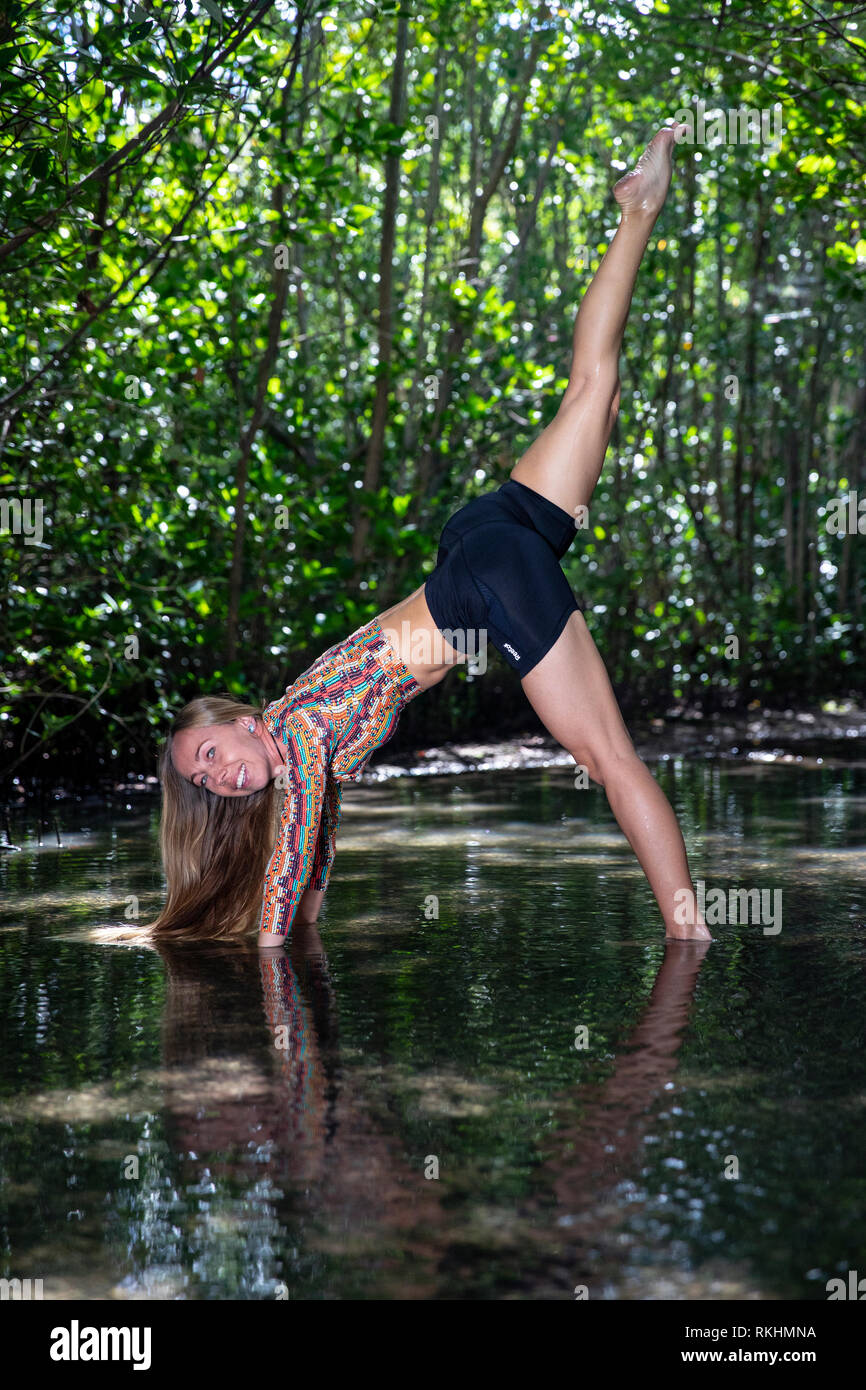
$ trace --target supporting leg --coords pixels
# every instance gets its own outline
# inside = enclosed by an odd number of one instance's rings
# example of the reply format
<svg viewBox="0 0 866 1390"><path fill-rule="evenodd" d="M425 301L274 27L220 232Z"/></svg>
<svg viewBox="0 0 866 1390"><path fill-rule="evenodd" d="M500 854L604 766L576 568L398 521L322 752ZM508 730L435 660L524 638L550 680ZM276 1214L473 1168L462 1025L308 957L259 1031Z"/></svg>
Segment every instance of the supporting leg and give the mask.
<svg viewBox="0 0 866 1390"><path fill-rule="evenodd" d="M682 921L695 900L683 897L684 890L694 894L683 837L670 803L633 747L600 656L581 612L574 612L554 647L521 682L527 697L548 730L588 773L591 779L604 786L611 809L643 868L661 910L668 938L711 940L710 932L692 910L690 920Z"/></svg>

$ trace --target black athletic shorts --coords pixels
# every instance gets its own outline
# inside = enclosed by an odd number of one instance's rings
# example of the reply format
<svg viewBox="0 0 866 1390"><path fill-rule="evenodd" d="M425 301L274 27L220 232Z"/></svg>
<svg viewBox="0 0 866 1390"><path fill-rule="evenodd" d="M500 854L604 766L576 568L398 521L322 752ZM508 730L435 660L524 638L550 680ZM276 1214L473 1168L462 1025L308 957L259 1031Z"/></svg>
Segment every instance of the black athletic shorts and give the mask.
<svg viewBox="0 0 866 1390"><path fill-rule="evenodd" d="M425 583L425 597L434 622L449 644L461 653L478 651L480 643L488 639L514 670L524 677L554 645L572 612L582 609L559 564L575 537L574 517L541 494L511 478L499 488L469 502L449 519L442 531L435 569Z"/></svg>

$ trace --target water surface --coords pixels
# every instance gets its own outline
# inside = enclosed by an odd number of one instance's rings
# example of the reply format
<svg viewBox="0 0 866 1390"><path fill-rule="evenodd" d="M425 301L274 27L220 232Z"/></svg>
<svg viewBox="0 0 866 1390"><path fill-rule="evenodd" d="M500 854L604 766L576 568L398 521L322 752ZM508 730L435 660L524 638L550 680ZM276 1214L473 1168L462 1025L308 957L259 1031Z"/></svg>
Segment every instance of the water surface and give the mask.
<svg viewBox="0 0 866 1390"><path fill-rule="evenodd" d="M13 820L21 853L0 853L0 1004L4 1040L0 1065L0 1277L42 1278L45 1297L201 1299L490 1298L539 1299L826 1299L825 1281L863 1263L866 1214L863 1000L866 971L866 772L857 767L668 761L657 773L681 816L694 873L709 885L782 891L781 931L748 921L719 926L712 946L664 946L660 917L645 880L598 790L575 790L569 768L410 778L347 788L338 852L318 932L296 933L285 959L262 958L253 947L149 949L94 941L93 927L121 920L135 898L145 921L160 905L155 805L57 811L62 842Z"/></svg>

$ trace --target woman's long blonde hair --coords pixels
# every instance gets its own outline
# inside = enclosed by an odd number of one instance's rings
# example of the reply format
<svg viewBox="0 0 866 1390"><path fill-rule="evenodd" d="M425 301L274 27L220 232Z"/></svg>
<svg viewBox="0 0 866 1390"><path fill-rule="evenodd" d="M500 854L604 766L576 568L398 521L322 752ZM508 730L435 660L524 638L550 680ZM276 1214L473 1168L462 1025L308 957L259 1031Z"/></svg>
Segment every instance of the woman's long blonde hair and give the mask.
<svg viewBox="0 0 866 1390"><path fill-rule="evenodd" d="M232 722L240 716L262 718L262 710L226 696L203 696L190 701L175 718L159 757L159 776L162 787L160 846L167 887L167 899L159 916L145 928L162 939L185 940L239 938L254 930L260 913L266 869L274 849L279 822L280 794L273 783L243 798L222 797L190 783L176 769L171 757L174 737L185 729Z"/></svg>

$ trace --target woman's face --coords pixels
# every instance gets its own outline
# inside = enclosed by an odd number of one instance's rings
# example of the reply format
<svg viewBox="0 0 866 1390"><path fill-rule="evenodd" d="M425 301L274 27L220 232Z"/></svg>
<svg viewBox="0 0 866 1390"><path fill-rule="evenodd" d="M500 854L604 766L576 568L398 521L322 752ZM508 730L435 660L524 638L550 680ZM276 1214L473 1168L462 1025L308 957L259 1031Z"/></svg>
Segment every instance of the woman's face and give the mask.
<svg viewBox="0 0 866 1390"><path fill-rule="evenodd" d="M244 797L267 786L282 766L274 752L268 750L263 741L265 737L273 744L261 721L250 716L239 716L233 722L188 728L175 735L172 741L172 760L177 771L196 786L203 786L208 792L221 796Z"/></svg>

